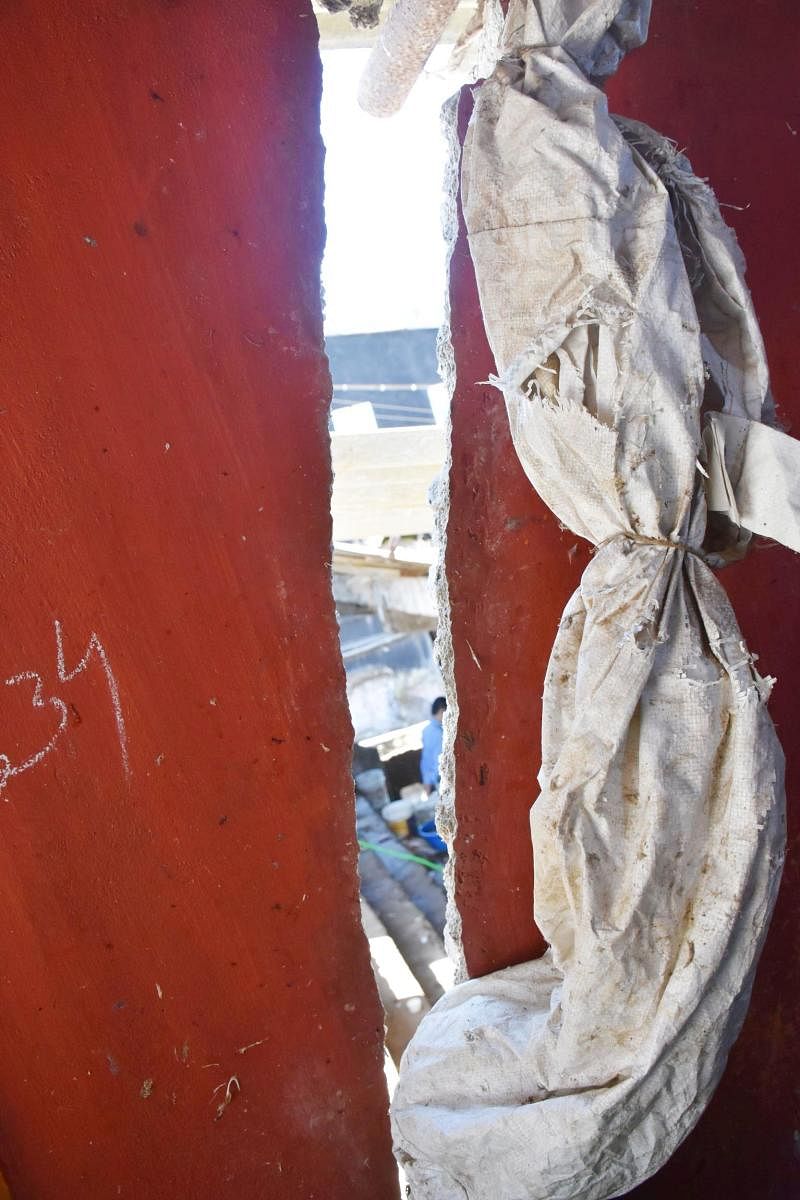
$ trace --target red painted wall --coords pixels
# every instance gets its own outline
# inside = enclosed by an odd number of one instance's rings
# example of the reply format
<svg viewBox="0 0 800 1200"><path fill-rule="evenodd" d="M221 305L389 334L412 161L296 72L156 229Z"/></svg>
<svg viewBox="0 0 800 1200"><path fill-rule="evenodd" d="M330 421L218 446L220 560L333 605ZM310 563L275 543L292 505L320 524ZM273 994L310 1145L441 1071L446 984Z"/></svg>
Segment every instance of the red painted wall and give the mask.
<svg viewBox="0 0 800 1200"><path fill-rule="evenodd" d="M462 920L462 945L471 976L538 955L545 946L532 921L532 883L529 810L535 796L540 747L541 695L546 666L565 600L576 585L589 550L574 534L562 532L551 512L532 489L513 451L502 393L485 382L496 368L486 340L462 217L451 261L451 329L457 376L452 406L452 456L446 554L459 717L455 742L455 784L457 827L455 850L456 899ZM471 110L471 94L464 90L458 114L463 137Z"/></svg>
<svg viewBox="0 0 800 1200"><path fill-rule="evenodd" d="M532 494L513 456L500 394L473 381L485 379L494 367L482 330L468 250L462 236L453 261L451 276L458 383L453 407L454 445L448 551L460 720L456 748L458 839L457 899L463 917L465 957L474 975L526 957L542 946L530 918L531 885L527 809L536 792L541 691L547 657L563 605L579 578L586 555ZM741 207L725 210L749 262L749 277L766 340L779 412L788 431L800 436L796 357L800 320L800 245L795 230L800 180L800 100L796 84L800 49L800 12L794 0L656 0L648 46L630 57L609 90L613 109L648 121L686 148L698 173L709 177L721 201ZM800 987L798 782L800 778L797 689L800 678L800 629L795 615L800 592L800 558L785 550L760 544L743 563L723 573L750 647L760 654L762 671L779 676L771 705L787 754L790 850L782 891L757 980L751 1012L722 1084L699 1128L660 1175L635 1193L642 1200L699 1200L721 1195L736 1200L792 1200L800 1194L800 1023L797 1004Z"/></svg>
<svg viewBox="0 0 800 1200"><path fill-rule="evenodd" d="M0 1160L15 1200L132 1196L380 1199L397 1195L385 1113L381 1016L358 919L348 722L329 580L328 371L322 352L318 277L322 240L319 66L311 5L242 1L22 0L0 7L4 68L0 78L0 393L2 569L0 603L0 933Z"/></svg>

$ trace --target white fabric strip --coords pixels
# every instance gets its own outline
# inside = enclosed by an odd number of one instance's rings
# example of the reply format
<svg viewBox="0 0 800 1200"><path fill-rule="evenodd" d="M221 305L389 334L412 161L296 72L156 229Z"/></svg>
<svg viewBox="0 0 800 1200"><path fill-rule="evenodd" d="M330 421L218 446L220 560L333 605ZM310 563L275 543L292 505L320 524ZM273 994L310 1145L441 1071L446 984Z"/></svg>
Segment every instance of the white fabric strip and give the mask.
<svg viewBox="0 0 800 1200"><path fill-rule="evenodd" d="M710 416L705 437L708 476L707 495L709 511L723 513L735 524L800 552L800 442L769 426L732 415L715 413Z"/></svg>

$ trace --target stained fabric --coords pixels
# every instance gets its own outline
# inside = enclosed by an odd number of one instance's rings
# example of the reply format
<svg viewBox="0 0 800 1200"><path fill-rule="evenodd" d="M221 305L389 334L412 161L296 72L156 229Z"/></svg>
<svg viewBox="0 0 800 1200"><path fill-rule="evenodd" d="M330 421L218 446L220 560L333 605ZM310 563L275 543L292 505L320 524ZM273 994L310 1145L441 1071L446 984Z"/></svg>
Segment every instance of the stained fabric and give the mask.
<svg viewBox="0 0 800 1200"><path fill-rule="evenodd" d="M516 0L509 8L503 57L478 94L462 157L463 205L482 306L518 456L532 484L563 524L597 549L562 617L545 682L540 794L532 810L536 920L550 946L545 957L458 985L423 1020L403 1059L392 1115L396 1150L416 1200L601 1200L626 1193L660 1167L695 1124L718 1082L743 1019L780 878L784 844L783 757L766 708L771 681L760 678L714 568L747 550L741 510L757 473L742 446L769 443L790 459L797 445L761 422L773 418L765 356L737 245L710 191L668 141L639 123L612 118L598 84L646 34L649 4L634 0ZM776 523L799 528L791 502ZM707 489L716 518L708 522Z"/></svg>

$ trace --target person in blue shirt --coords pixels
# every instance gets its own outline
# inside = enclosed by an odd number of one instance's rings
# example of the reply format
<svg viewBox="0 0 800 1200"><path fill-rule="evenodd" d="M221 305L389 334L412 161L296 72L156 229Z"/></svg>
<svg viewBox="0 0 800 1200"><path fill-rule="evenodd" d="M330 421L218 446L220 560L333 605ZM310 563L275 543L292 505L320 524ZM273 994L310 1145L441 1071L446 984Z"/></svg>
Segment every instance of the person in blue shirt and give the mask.
<svg viewBox="0 0 800 1200"><path fill-rule="evenodd" d="M423 729L420 768L422 781L428 794L438 791L440 780L440 759L442 751L443 733L442 721L447 706L445 697L439 696L433 702L431 709L431 719Z"/></svg>

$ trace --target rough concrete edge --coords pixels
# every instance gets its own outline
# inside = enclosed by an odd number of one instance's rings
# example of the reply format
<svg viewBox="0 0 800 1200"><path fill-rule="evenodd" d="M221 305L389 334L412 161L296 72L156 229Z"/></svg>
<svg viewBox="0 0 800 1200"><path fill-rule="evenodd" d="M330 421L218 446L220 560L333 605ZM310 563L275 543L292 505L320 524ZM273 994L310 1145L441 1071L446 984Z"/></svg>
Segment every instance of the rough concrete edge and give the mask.
<svg viewBox="0 0 800 1200"><path fill-rule="evenodd" d="M458 234L457 198L459 185L460 147L458 132L458 113L459 97L457 93L442 107L442 129L447 145L447 159L443 184L442 225L446 246L446 278L444 321L439 333L437 345L439 371L448 393L449 404L445 443L445 460L441 472L431 489L431 501L434 512L437 557L432 568L432 578L439 618L436 640L436 656L444 684L447 701L441 762L440 796L436 814L437 829L448 845L448 858L444 871L446 898L446 920L444 940L447 953L454 965L457 983L468 976L462 941L462 927L455 894L456 857L454 844L457 828L455 788L455 743L459 718L452 635L449 584L447 572L447 532L450 510L450 475L452 468L452 407L456 386L456 367L450 326L450 266Z"/></svg>
<svg viewBox="0 0 800 1200"><path fill-rule="evenodd" d="M459 231L458 202L460 179L461 147L458 130L459 92L443 105L441 116L443 133L448 150L443 183L442 227L446 248L446 278L444 318L437 341L438 367L449 398L445 443L445 460L440 474L431 487L430 498L434 513L437 554L431 573L439 620L436 641L436 656L444 684L447 701L441 768L440 798L436 815L437 828L448 845L448 860L444 870L446 905L445 948L454 966L456 983L469 978L462 940L462 924L456 896L456 867L455 840L457 829L457 810L455 764L455 748L459 719L452 634L450 597L447 570L447 530L450 512L450 478L452 467L452 409L457 383L457 372L451 334L450 269ZM500 56L505 19L500 0L486 0L482 36L477 55L476 76L489 75Z"/></svg>

